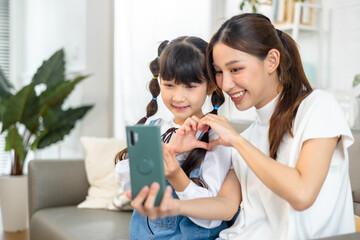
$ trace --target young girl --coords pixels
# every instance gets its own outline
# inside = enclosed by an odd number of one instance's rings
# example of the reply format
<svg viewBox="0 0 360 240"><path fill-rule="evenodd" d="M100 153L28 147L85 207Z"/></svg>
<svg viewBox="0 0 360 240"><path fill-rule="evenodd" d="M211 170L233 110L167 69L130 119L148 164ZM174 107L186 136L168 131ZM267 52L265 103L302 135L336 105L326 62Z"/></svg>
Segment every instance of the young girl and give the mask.
<svg viewBox="0 0 360 240"><path fill-rule="evenodd" d="M142 124L157 111L157 97L161 91L161 96L164 103L174 116L173 121L166 121L162 119L153 120L148 123L161 126L162 140L170 145L164 148L177 152L183 152L187 150L181 147L180 142L175 139L171 141L176 130L191 116L199 119L203 117L202 107L208 95L212 94L211 100L214 107L212 113L216 114L218 108L224 101L224 97L220 89L216 89L216 85L210 82L206 69L205 59L207 43L202 39L195 37L180 37L170 42L166 41L161 43L158 49L158 56L149 64L153 77L149 85L150 91L153 97L147 108L147 115L137 123ZM164 155L165 174L168 182L174 189L174 198L189 199L205 197L212 197L217 195L230 167L230 148L219 146L210 151L201 148L197 148L187 153L178 155L175 163L169 155ZM130 227L130 239L213 239L217 237L220 231L226 227L226 222L219 220L201 220L182 216L161 218L151 220L142 216L135 210L132 217ZM122 179L123 185L129 185L129 171L128 160L123 160L116 164L118 179ZM217 138L213 131L204 134L199 141L193 141L191 148L204 146L204 142L208 142ZM118 159L126 158L125 150L116 155ZM160 86L157 82L160 78Z"/></svg>
<svg viewBox="0 0 360 240"><path fill-rule="evenodd" d="M268 18L259 14L245 14L235 16L224 23L213 37L208 47L207 65L211 78L224 91L228 94L238 110L244 110L254 106L259 118L240 136L224 117L209 114L197 122L188 122L185 135L197 130L206 130L209 126L219 135L218 139L209 143L209 147L220 145L233 147L232 161L233 165L217 197L184 201L172 199L170 193L171 189L166 190L160 208L153 208L154 197L158 190L158 184L153 184L150 189L144 188L132 202L132 206L142 214L147 215L151 218L159 216L183 215L206 219L228 219L234 214L240 203L242 208L233 226L220 232L221 239L311 239L355 232L352 197L348 169L349 164L347 148L353 143L353 137L340 107L332 95L322 90L313 91L303 71L301 60L296 44L289 35L275 29ZM140 204L146 199L145 206ZM210 206L214 211L209 211Z"/></svg>

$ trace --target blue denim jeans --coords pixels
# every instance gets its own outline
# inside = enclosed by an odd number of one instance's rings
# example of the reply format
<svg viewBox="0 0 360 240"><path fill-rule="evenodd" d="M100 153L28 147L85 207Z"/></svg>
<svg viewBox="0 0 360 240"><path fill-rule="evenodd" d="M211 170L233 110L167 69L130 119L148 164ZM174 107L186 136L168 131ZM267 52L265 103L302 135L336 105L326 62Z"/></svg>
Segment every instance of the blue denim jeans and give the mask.
<svg viewBox="0 0 360 240"><path fill-rule="evenodd" d="M144 240L148 239L149 240L153 239L160 240L186 240L190 239L203 240L215 239L219 236L220 231L228 227L225 221L222 222L221 225L215 228L209 229L201 227L192 222L188 217L184 216L180 216L160 218L153 220L148 219L146 216L142 216L135 210L134 210L130 224L130 240ZM190 177L192 178L197 178L199 175L199 168L192 170ZM173 192L174 198L178 198L174 190ZM166 184L171 186L167 180ZM181 165L183 161L179 160Z"/></svg>

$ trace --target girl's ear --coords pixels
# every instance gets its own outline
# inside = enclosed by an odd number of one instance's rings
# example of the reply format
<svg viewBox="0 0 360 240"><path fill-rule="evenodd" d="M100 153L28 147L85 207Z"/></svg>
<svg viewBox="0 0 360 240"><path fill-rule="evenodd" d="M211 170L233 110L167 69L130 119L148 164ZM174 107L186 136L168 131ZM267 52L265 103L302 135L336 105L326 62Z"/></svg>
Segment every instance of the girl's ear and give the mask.
<svg viewBox="0 0 360 240"><path fill-rule="evenodd" d="M215 83L210 80L209 81L209 82L207 90L207 95L213 95L211 94L215 91L217 87Z"/></svg>
<svg viewBox="0 0 360 240"><path fill-rule="evenodd" d="M280 52L276 49L271 49L268 53L266 59L265 58L266 63L267 71L269 74L273 73L277 68L279 66L280 60Z"/></svg>

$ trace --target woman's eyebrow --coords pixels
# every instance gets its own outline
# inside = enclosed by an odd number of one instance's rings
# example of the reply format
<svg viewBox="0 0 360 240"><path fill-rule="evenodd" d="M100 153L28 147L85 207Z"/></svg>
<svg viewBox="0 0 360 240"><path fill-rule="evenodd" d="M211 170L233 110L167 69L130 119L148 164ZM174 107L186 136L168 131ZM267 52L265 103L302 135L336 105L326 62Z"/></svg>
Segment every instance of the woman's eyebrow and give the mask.
<svg viewBox="0 0 360 240"><path fill-rule="evenodd" d="M228 62L224 65L226 66L233 65L231 64L237 63L243 61L241 60L232 60ZM215 63L212 63L212 65L218 67Z"/></svg>

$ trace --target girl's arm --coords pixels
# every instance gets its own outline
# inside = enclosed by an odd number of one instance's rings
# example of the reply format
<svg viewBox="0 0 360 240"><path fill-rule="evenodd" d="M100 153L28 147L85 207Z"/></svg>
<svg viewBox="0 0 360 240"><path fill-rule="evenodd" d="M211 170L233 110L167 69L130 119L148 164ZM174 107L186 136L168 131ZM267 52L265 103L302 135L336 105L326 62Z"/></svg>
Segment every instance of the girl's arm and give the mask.
<svg viewBox="0 0 360 240"><path fill-rule="evenodd" d="M188 200L182 200L174 199L172 196L170 187L167 188L163 196L162 202L159 207L155 207L154 204L159 188L158 183L152 183L150 190L148 187L144 187L134 199L131 204L133 208L137 210L142 215L147 215L150 219L161 218L168 216L173 216L182 215L202 219L206 219L231 220L237 211L242 200L241 193L241 187L234 171L230 170L217 197L211 198L203 198Z"/></svg>
<svg viewBox="0 0 360 240"><path fill-rule="evenodd" d="M210 146L221 144L224 145L233 146L240 154L250 168L265 185L275 193L286 200L296 210L301 211L310 207L316 199L329 170L331 160L339 138L337 137L332 138L310 139L304 142L295 168L285 166L264 154L235 131L230 124L225 118L214 115L208 115L199 121L199 129L209 126L219 135L219 139L211 143Z"/></svg>
<svg viewBox="0 0 360 240"><path fill-rule="evenodd" d="M163 144L163 155L164 159L165 175L173 187L177 192L182 192L188 187L191 182L190 180L182 169L175 155L190 151L196 148L202 148L207 149L209 144L198 140L196 136L197 130L197 124L199 120L196 116L192 116L187 119L184 123L177 131L171 142L167 144ZM199 197L205 197L203 195Z"/></svg>

